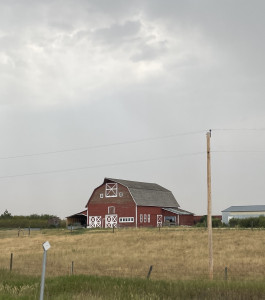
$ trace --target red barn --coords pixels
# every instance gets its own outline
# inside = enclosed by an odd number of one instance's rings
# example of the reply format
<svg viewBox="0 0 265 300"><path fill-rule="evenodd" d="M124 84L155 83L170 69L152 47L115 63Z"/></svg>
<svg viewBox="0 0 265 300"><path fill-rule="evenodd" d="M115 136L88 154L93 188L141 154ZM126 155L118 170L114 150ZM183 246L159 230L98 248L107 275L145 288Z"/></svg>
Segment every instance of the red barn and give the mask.
<svg viewBox="0 0 265 300"><path fill-rule="evenodd" d="M96 188L93 192L87 204L87 228L101 227L105 228L112 227L157 227L165 225L193 225L193 213L180 209L178 203L172 193L172 192L157 184L132 181L119 179L105 178L103 184Z"/></svg>

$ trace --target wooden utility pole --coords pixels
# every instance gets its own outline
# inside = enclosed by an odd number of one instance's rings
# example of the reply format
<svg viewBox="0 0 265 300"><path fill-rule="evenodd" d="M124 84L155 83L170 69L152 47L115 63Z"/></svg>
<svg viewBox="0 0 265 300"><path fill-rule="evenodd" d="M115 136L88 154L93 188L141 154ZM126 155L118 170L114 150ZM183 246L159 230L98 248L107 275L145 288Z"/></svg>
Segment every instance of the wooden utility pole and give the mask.
<svg viewBox="0 0 265 300"><path fill-rule="evenodd" d="M212 281L213 277L213 250L212 231L212 208L211 189L211 163L210 150L210 146L211 130L208 131L206 135L207 139L207 179L208 201L207 218L208 236L208 240L209 260L209 277Z"/></svg>

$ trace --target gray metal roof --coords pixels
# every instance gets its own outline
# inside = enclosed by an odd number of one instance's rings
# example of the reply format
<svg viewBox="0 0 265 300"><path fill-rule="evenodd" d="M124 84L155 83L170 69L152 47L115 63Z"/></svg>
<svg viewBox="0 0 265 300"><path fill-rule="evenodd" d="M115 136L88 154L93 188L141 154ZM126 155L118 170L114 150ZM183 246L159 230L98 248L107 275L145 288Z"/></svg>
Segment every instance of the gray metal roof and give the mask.
<svg viewBox="0 0 265 300"><path fill-rule="evenodd" d="M87 210L84 210L84 211L74 214L70 216L65 217L68 218L76 216L87 216Z"/></svg>
<svg viewBox="0 0 265 300"><path fill-rule="evenodd" d="M105 181L109 180L120 184L128 188L137 205L144 206L148 206L171 207L176 208L180 206L179 205L172 193L172 192L157 184L153 183L138 182L134 181L125 180L109 178L105 178Z"/></svg>
<svg viewBox="0 0 265 300"><path fill-rule="evenodd" d="M222 211L223 212L252 212L261 211L265 211L265 205L252 205L248 206L232 206Z"/></svg>
<svg viewBox="0 0 265 300"><path fill-rule="evenodd" d="M193 215L193 213L177 208L163 208L163 210L167 211L180 215Z"/></svg>
<svg viewBox="0 0 265 300"><path fill-rule="evenodd" d="M140 189L150 190L163 191L170 192L170 191L159 185L154 183L150 183L133 181L118 179L109 178L105 178L105 180L110 180L121 184L129 188Z"/></svg>

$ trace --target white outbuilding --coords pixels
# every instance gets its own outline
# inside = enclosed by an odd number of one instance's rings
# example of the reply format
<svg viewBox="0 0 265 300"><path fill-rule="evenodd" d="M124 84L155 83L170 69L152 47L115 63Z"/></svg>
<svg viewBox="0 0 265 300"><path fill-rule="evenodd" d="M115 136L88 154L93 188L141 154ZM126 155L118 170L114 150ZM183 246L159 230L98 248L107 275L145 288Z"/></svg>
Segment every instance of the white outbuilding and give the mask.
<svg viewBox="0 0 265 300"><path fill-rule="evenodd" d="M228 208L222 211L222 222L226 224L228 224L230 219L235 218L240 218L238 219L254 217L265 216L265 205L252 205L250 206L231 206Z"/></svg>

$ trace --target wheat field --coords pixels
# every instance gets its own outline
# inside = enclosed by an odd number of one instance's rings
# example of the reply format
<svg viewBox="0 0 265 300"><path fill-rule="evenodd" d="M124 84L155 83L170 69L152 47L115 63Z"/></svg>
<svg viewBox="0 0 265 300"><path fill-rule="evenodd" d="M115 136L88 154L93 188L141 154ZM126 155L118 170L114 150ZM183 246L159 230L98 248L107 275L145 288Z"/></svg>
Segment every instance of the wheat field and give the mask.
<svg viewBox="0 0 265 300"><path fill-rule="evenodd" d="M71 274L73 268L74 274L82 274L127 277L146 277L150 266L154 266L150 278L168 280L206 278L208 273L208 234L205 229L197 228L162 228L161 230L155 229L117 229L114 233L110 230L83 230L71 233L67 230L52 230L32 231L30 237L26 232L18 237L16 231L0 231L0 269L10 269L10 256L13 252L13 270L23 274L41 275L43 249L42 245L46 240L52 245L47 254L47 267L46 272L47 276L54 276ZM225 266L228 270L228 278L243 279L259 279L265 277L265 230L241 230L215 229L213 232L214 274L215 279L223 279Z"/></svg>

